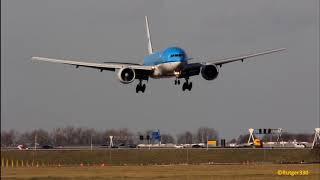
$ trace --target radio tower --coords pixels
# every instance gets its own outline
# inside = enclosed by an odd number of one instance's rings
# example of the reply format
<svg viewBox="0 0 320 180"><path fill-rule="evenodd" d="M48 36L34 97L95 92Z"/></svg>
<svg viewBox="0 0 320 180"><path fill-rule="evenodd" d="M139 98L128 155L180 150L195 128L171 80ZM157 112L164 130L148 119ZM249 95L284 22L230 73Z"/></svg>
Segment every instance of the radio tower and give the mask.
<svg viewBox="0 0 320 180"><path fill-rule="evenodd" d="M254 142L254 135L253 137L254 129L252 128L247 129L249 130L249 132L250 136L249 134L248 144L249 144L252 138L252 142Z"/></svg>
<svg viewBox="0 0 320 180"><path fill-rule="evenodd" d="M315 128L315 132L314 141L313 139L312 148L311 146L312 150L317 143L317 139L318 140L320 144L320 128Z"/></svg>

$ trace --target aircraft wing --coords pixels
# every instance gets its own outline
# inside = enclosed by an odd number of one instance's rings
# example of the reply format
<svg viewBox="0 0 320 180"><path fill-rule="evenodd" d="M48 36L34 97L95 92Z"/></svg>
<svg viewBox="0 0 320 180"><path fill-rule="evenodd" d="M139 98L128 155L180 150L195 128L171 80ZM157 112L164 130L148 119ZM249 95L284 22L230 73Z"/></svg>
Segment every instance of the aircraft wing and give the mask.
<svg viewBox="0 0 320 180"><path fill-rule="evenodd" d="M226 58L224 59L210 60L207 62L203 64L207 65L213 64L215 65L222 66L224 64L233 62L238 61L242 61L246 59L258 56L269 54L285 50L285 48L280 48L282 49L275 49L267 51L261 52L250 54L245 55L236 57Z"/></svg>
<svg viewBox="0 0 320 180"><path fill-rule="evenodd" d="M80 66L85 67L98 69L102 71L102 70L106 70L113 71L116 69L125 68L130 68L138 70L142 70L149 71L153 70L155 68L152 66L147 66L135 64L125 63L115 63L111 62L105 63L95 63L78 61L74 61L58 59L54 59L42 57L33 57L30 59L38 61L43 61L56 63L73 65L77 67L77 68Z"/></svg>

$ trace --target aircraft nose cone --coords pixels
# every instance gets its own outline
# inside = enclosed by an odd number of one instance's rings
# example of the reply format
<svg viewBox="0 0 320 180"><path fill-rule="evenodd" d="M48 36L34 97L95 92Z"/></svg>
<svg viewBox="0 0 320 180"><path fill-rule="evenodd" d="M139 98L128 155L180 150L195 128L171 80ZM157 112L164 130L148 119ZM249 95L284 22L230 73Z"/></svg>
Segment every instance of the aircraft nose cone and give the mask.
<svg viewBox="0 0 320 180"><path fill-rule="evenodd" d="M181 62L185 61L186 57L186 54L184 50L178 47L169 47L171 48L167 48L164 52L164 56L166 57L168 62Z"/></svg>

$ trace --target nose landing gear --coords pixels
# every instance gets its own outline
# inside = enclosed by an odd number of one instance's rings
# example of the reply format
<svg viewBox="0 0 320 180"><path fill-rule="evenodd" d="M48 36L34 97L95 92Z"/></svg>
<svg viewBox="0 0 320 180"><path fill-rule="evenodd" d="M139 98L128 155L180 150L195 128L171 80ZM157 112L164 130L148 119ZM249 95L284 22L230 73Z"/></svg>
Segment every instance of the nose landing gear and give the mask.
<svg viewBox="0 0 320 180"><path fill-rule="evenodd" d="M180 80L178 79L177 78L174 82L175 85L180 85Z"/></svg>

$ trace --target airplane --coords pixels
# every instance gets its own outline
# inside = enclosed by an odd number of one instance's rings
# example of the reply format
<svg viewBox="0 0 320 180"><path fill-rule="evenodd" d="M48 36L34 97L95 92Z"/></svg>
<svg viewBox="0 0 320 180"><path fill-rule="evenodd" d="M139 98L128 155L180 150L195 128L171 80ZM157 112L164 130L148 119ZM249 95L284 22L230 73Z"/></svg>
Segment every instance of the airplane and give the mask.
<svg viewBox="0 0 320 180"><path fill-rule="evenodd" d="M73 65L77 68L82 67L94 68L100 70L101 72L105 70L117 72L117 76L120 82L127 85L137 79L139 82L136 87L136 93L140 92L144 93L146 88L146 84L143 84L143 80L148 81L150 77L154 79L165 78L175 78L174 83L176 85L180 85L180 79L186 79L182 86L183 91L187 90L191 91L192 87L192 82L188 82L190 77L201 74L204 79L210 81L216 79L219 73L219 67L225 64L238 61L243 61L246 59L258 56L277 52L285 50L285 48L271 50L229 58L213 60L209 60L205 62L200 62L190 63L188 62L194 58L188 58L187 54L182 48L174 46L175 47L169 47L159 51L154 51L152 47L151 37L149 27L148 17L145 15L145 22L147 37L147 46L148 54L144 57L144 61L142 64L123 62L108 62L98 63L66 60L41 57L31 57L32 60L49 62Z"/></svg>

